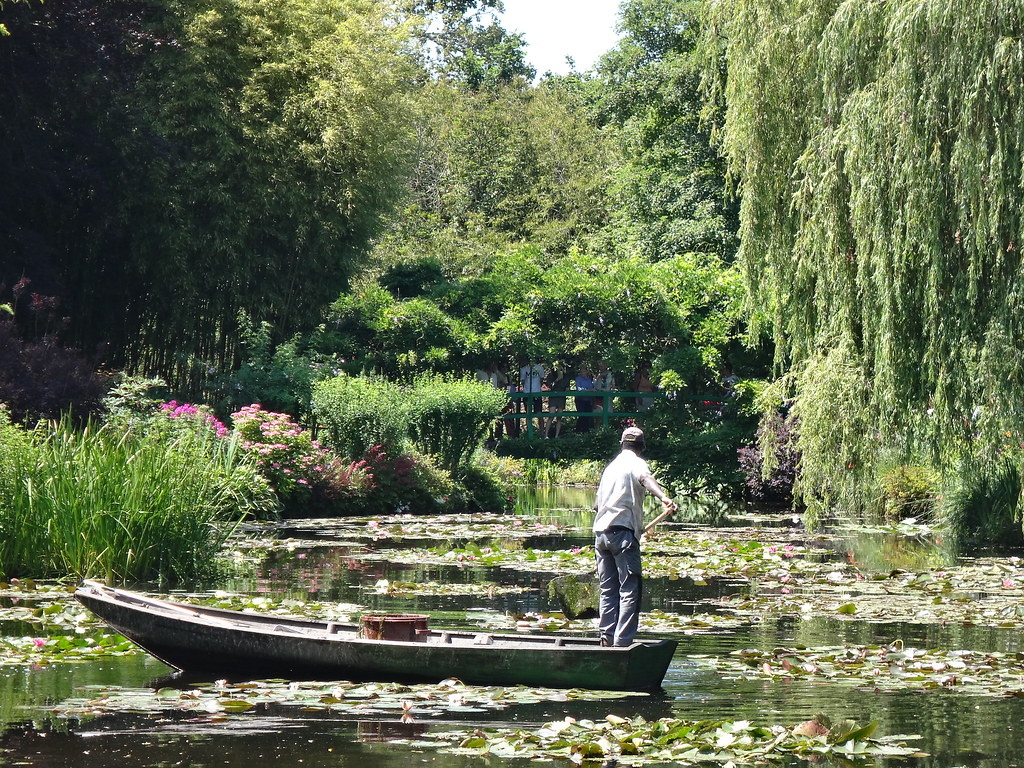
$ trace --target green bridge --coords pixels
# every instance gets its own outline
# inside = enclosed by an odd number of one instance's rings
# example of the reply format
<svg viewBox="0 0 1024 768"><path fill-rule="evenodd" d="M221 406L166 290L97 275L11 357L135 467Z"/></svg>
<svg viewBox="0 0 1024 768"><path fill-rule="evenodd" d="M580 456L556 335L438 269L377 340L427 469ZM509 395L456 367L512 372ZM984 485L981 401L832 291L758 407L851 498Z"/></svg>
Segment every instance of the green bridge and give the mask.
<svg viewBox="0 0 1024 768"><path fill-rule="evenodd" d="M642 418L647 410L614 410L614 401L619 398L623 403L632 400L634 404L644 400L651 401L667 398L671 396L661 392L609 391L587 390L570 390L568 391L546 391L535 393L512 392L508 394L513 410L503 414L500 418L507 423L525 419L527 422L525 432L528 439L534 439L536 428L535 423L537 419L568 417L580 417L592 419L603 427L610 427L612 419L625 418ZM590 398L594 404L594 411L563 410L551 412L543 410L539 402L551 397L580 398ZM718 394L679 396L683 399L707 402L711 406L720 406L726 398L724 394Z"/></svg>

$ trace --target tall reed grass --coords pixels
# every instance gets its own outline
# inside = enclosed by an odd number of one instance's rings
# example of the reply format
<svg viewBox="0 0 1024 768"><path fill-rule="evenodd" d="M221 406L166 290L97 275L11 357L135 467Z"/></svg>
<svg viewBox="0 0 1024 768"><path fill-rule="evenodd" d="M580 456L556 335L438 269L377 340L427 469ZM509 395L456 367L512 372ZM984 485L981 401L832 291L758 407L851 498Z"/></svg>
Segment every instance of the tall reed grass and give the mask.
<svg viewBox="0 0 1024 768"><path fill-rule="evenodd" d="M956 466L955 471L948 472L945 478L942 497L938 507L939 520L945 524L951 536L961 542L971 541L975 543L1019 546L1023 543L1022 524L1024 517L1024 485L1020 466L1010 458L983 461L965 457Z"/></svg>
<svg viewBox="0 0 1024 768"><path fill-rule="evenodd" d="M12 461L0 482L0 576L97 577L123 581L163 579L176 581L196 578L211 574L217 553L235 525L250 509L272 503L272 493L249 461L243 458L235 440L220 438L210 429L135 431L90 425L78 430L65 422L24 433L8 423L1 428L5 442L4 457Z"/></svg>
<svg viewBox="0 0 1024 768"><path fill-rule="evenodd" d="M592 460L567 460L556 462L540 459L522 459L519 464L521 473L521 482L528 485L597 485L600 481L602 472L607 462L603 462Z"/></svg>

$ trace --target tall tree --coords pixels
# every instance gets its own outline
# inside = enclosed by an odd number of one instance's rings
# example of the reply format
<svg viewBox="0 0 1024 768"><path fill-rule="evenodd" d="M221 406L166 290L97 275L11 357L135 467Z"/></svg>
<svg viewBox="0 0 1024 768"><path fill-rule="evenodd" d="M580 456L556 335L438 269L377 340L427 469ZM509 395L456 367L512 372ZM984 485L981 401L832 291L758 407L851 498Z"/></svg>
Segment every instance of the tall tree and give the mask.
<svg viewBox="0 0 1024 768"><path fill-rule="evenodd" d="M451 274L482 265L507 243L530 242L556 256L585 243L586 236L605 224L607 214L606 183L617 156L612 141L588 121L568 83L554 82L530 86L520 83L475 91L447 82L435 82L421 91L417 122L416 163L408 183L405 207L378 246L376 264L387 264L426 256L440 258Z"/></svg>
<svg viewBox="0 0 1024 768"><path fill-rule="evenodd" d="M1024 306L1020 191L1024 182L1024 101L1019 97L1024 75L1024 3L987 0L966 4L945 0L717 0L705 42L711 72L726 106L722 143L742 192L740 255L753 316L770 329L778 345L779 363L789 368L801 424L805 492L857 503L883 447L902 455L924 447L939 462L970 453L983 459L1019 455L1024 407ZM717 79L723 59L728 79Z"/></svg>
<svg viewBox="0 0 1024 768"><path fill-rule="evenodd" d="M524 49L525 39L522 34L509 33L495 16L505 9L502 0L402 0L402 7L412 16L424 20L419 27L420 54L424 69L438 78L474 89L502 87L518 80L530 81L536 72L527 62Z"/></svg>
<svg viewBox="0 0 1024 768"><path fill-rule="evenodd" d="M623 163L615 172L612 193L615 201L610 238L619 248L655 260L694 251L732 260L736 245L737 210L727 193L723 161L712 144L707 123L706 105L701 91L702 63L697 51L704 0L625 0L620 9L621 41L599 61L593 108L597 122L615 132L622 147Z"/></svg>
<svg viewBox="0 0 1024 768"><path fill-rule="evenodd" d="M18 182L17 194L4 189L0 204L6 248L22 271L36 270L36 255L43 254L47 273L68 298L75 337L83 347L111 341L114 362L165 375L179 383L191 382L200 365L223 364L232 357L238 311L291 331L316 322L320 308L338 293L399 186L408 143L408 89L414 74L408 54L409 29L396 22L389 4L342 0L181 0L174 2L55 0L44 6L10 6L7 75L0 83L2 119L10 137L4 158Z"/></svg>

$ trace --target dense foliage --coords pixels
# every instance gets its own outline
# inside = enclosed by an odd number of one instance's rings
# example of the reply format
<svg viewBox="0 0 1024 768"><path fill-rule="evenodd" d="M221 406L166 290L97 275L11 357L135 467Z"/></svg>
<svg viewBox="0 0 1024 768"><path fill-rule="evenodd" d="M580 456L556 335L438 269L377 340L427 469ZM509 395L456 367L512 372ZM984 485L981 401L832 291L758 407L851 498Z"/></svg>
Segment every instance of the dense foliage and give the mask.
<svg viewBox="0 0 1024 768"><path fill-rule="evenodd" d="M607 179L618 158L617 146L583 112L578 91L572 82L547 81L528 89L521 80L500 87L478 91L465 91L446 83L428 84L417 96L415 162L407 182L404 202L374 249L374 265L394 266L426 257L437 260L450 276L475 268L507 244L525 242L553 254L563 254L573 247L585 247L587 237L604 225L608 217Z"/></svg>
<svg viewBox="0 0 1024 768"><path fill-rule="evenodd" d="M343 0L290 1L240 0L219 3L63 0L5 5L1 11L8 30L0 80L0 115L7 137L0 154L9 181L0 187L0 281L31 277L45 294L60 296L72 321L66 337L91 355L102 344L112 363L163 375L179 385L198 386L209 365L224 367L233 362L238 310L286 329L311 327L321 306L336 296L399 184L408 144L408 89L414 74L406 52L409 30L389 13L389 5Z"/></svg>
<svg viewBox="0 0 1024 768"><path fill-rule="evenodd" d="M10 284L24 277L62 307L58 329L21 335L27 344L51 335L117 368L168 380L164 400L211 403L223 423L234 412L242 454L250 454L287 513L303 499L329 508L358 503L389 474L440 499L495 490L471 456L503 405L501 393L463 378L491 363L515 375L521 356L569 369L606 360L626 390L640 366L650 366L654 383L685 400L717 389L723 363L734 362L744 377L759 374L758 356L740 350L740 276L731 264L735 237L721 166L703 124L697 53L700 4L689 0L629 0L622 5L623 39L594 72L531 81L521 37L501 29L487 0L314 1L220 0L214 3L120 1L100 7L85 0L28 1L0 8L11 35L0 92L0 113L12 137L0 156L25 194L0 196L2 275ZM709 476L696 454L714 444L715 479L736 473L729 454L752 429L746 421L680 409L649 417L664 438L664 464L682 480ZM9 307L24 330L33 311L25 297ZM318 428L330 461L312 440Z"/></svg>
<svg viewBox="0 0 1024 768"><path fill-rule="evenodd" d="M727 194L723 160L712 145L707 120L714 105L706 104L700 89L704 66L697 49L704 3L693 0L631 0L621 5L621 42L600 61L597 80L592 84L589 109L598 123L616 136L623 160L614 170L610 192L613 201L609 226L602 236L608 247L623 253L638 253L651 260L697 252L731 261L737 244L737 205Z"/></svg>
<svg viewBox="0 0 1024 768"><path fill-rule="evenodd" d="M1022 219L1019 195L1024 173L1020 158L1024 113L1019 91L1024 71L1021 4L986 1L966 5L943 0L908 3L750 0L722 0L714 4L706 41L710 73L724 60L726 73L715 88L726 109L721 141L742 195L740 255L754 320L772 333L799 420L803 498L862 509L874 491L882 465L923 459L945 470L950 482L963 466L986 466L1003 454L1020 466L1024 328L1020 287Z"/></svg>
<svg viewBox="0 0 1024 768"><path fill-rule="evenodd" d="M584 362L593 368L603 358L618 375L619 384L625 389L640 362L654 361L658 379L674 391L688 387L698 393L716 385L716 371L727 351L735 349L740 307L739 275L691 254L653 263L637 258L616 259L575 254L553 261L535 249L524 247L501 252L482 272L448 279L440 275L419 286L420 295L403 300L400 287L385 291L379 283L394 285L395 270L336 301L329 314L324 344L344 357L359 357L365 367L390 376L409 376L422 371L465 373L494 362L513 373L518 370L517 360L524 356L572 367Z"/></svg>
<svg viewBox="0 0 1024 768"><path fill-rule="evenodd" d="M409 429L409 405L400 386L389 381L377 378L339 376L319 383L313 390L313 409L317 419L323 425L325 442L340 455L356 460L364 458L372 448L379 447L386 451L400 451Z"/></svg>

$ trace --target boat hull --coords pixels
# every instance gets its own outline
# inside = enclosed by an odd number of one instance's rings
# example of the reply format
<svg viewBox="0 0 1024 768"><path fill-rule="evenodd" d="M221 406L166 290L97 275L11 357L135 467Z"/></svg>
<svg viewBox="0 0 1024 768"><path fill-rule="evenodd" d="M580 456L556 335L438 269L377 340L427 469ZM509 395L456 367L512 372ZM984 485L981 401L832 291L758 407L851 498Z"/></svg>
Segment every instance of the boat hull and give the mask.
<svg viewBox="0 0 1024 768"><path fill-rule="evenodd" d="M510 635L432 630L416 641L397 641L362 638L357 627L286 617L204 608L155 599L89 582L76 592L76 598L109 626L167 664L190 673L211 673L221 677L242 676L428 682L454 677L471 684L513 685L614 690L652 690L660 687L677 645L675 640L639 641L626 648L602 648L596 639L537 635Z"/></svg>

